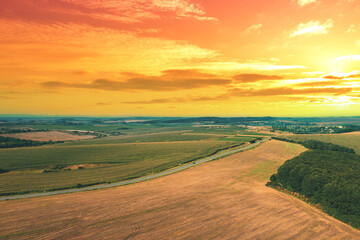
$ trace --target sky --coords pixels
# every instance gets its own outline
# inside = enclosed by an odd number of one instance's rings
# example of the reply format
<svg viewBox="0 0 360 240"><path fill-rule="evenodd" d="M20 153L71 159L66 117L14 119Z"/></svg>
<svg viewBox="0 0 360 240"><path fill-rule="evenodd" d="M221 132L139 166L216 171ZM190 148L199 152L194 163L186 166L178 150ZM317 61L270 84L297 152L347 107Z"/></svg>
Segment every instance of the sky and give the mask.
<svg viewBox="0 0 360 240"><path fill-rule="evenodd" d="M350 116L360 115L360 1L354 0L10 0L0 0L0 114L86 115L97 116Z"/></svg>

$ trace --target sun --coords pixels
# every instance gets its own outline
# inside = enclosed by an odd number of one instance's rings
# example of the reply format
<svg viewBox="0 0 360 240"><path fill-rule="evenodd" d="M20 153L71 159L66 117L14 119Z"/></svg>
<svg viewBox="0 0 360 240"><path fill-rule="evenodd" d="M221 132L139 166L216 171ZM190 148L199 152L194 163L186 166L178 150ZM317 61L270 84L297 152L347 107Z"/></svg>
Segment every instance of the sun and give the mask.
<svg viewBox="0 0 360 240"><path fill-rule="evenodd" d="M348 106L352 104L353 103L351 97L347 96L337 96L339 97L335 97L329 98L328 103L339 106L341 108L347 107Z"/></svg>

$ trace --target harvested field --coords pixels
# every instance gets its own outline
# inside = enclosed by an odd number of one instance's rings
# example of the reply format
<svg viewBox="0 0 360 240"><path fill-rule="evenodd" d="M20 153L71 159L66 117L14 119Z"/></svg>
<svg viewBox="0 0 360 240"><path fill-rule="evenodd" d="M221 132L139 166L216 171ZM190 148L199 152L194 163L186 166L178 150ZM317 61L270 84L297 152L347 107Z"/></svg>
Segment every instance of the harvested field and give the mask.
<svg viewBox="0 0 360 240"><path fill-rule="evenodd" d="M355 132L341 133L343 135L360 135L360 131L353 131Z"/></svg>
<svg viewBox="0 0 360 240"><path fill-rule="evenodd" d="M90 139L96 137L92 135L74 135L69 133L56 131L42 131L40 132L27 132L21 133L7 134L3 134L0 136L9 137L29 140L40 141L66 141L75 140Z"/></svg>
<svg viewBox="0 0 360 240"><path fill-rule="evenodd" d="M243 152L181 172L161 178L128 186L89 192L12 201L0 202L0 238L11 239L360 239L360 232L336 220L295 198L264 186L266 177L284 161L297 155L306 149L298 145L272 140L252 150Z"/></svg>

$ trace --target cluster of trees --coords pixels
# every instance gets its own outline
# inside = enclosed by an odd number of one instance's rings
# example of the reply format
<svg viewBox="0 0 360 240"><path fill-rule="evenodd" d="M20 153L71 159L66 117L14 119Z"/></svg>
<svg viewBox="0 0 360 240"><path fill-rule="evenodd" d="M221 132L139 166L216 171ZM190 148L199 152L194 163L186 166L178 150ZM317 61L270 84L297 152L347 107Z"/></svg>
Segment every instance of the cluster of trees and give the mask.
<svg viewBox="0 0 360 240"><path fill-rule="evenodd" d="M248 142L253 143L254 143L263 139L262 137L259 137L254 139Z"/></svg>
<svg viewBox="0 0 360 240"><path fill-rule="evenodd" d="M11 148L20 147L39 146L47 144L62 143L64 142L62 141L55 141L57 142L51 141L37 141L21 139L16 138L6 137L0 136L0 148Z"/></svg>
<svg viewBox="0 0 360 240"><path fill-rule="evenodd" d="M34 130L27 128L0 128L0 133L3 134L21 133L32 132L37 132L46 131L44 130Z"/></svg>
<svg viewBox="0 0 360 240"><path fill-rule="evenodd" d="M355 153L354 149L347 147L334 144L330 143L320 142L322 141L310 140L299 142L305 147L309 149L327 150L334 151L351 153L355 154Z"/></svg>
<svg viewBox="0 0 360 240"><path fill-rule="evenodd" d="M358 125L345 125L341 128L334 128L334 133L344 133L349 132L360 131L360 126Z"/></svg>
<svg viewBox="0 0 360 240"><path fill-rule="evenodd" d="M290 132L296 134L311 134L326 133L330 133L329 131L325 131L325 128L323 127L313 127L305 125L304 126L300 125L287 125L285 126L273 126L273 130L283 131Z"/></svg>
<svg viewBox="0 0 360 240"><path fill-rule="evenodd" d="M271 176L270 181L267 185L272 186L279 187L288 191L295 192L305 196L310 202L321 206L324 211L340 220L352 225L357 228L360 228L360 156L353 153L348 152L348 149L343 149L332 146L326 143L320 144L316 143L312 146L320 148L305 152L297 157L287 161L279 168L277 173ZM328 147L323 150L324 146Z"/></svg>

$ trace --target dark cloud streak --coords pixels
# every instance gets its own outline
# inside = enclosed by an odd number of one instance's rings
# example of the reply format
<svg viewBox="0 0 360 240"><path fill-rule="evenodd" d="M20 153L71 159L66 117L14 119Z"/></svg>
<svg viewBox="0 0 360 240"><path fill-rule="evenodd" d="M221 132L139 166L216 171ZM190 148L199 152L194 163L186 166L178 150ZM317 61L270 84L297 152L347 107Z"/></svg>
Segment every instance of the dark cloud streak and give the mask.
<svg viewBox="0 0 360 240"><path fill-rule="evenodd" d="M322 78L326 79L339 80L345 79L348 78L356 78L360 77L360 74L350 74L352 75L343 76L327 75L323 76Z"/></svg>
<svg viewBox="0 0 360 240"><path fill-rule="evenodd" d="M160 76L151 76L141 75L129 78L124 81L118 81L103 79L98 79L89 83L69 83L57 81L53 81L43 82L41 85L46 88L72 88L93 89L115 91L141 90L154 91L172 91L188 89L192 89L215 86L226 86L232 83L231 79L224 78L214 75L200 72L196 70L167 70Z"/></svg>
<svg viewBox="0 0 360 240"><path fill-rule="evenodd" d="M255 74L239 74L234 76L233 75L233 79L238 83L245 83L261 81L268 80L282 80L283 78L283 77L275 75L271 75Z"/></svg>
<svg viewBox="0 0 360 240"><path fill-rule="evenodd" d="M332 86L337 86L342 85L345 83L342 81L307 81L309 82L305 82L301 83L295 85L297 86L308 87L315 87Z"/></svg>
<svg viewBox="0 0 360 240"><path fill-rule="evenodd" d="M334 95L340 94L344 94L348 93L352 91L352 88L309 88L297 89L286 87L277 87L279 88L258 89L260 90L248 89L242 89L236 88L232 90L231 90L230 94L233 96L240 97L263 96L273 96L294 95L315 94L336 94Z"/></svg>

